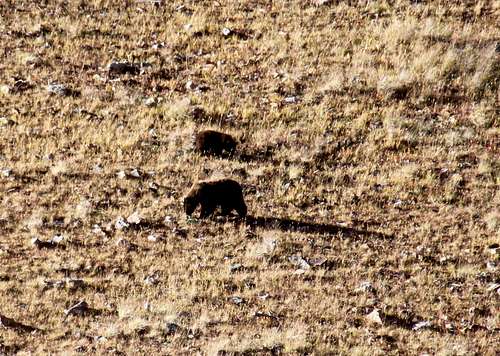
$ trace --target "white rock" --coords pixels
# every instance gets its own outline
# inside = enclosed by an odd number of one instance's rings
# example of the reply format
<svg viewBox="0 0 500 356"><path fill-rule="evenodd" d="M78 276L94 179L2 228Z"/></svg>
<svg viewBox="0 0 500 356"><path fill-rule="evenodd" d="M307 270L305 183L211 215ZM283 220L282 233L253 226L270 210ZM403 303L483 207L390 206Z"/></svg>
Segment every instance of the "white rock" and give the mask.
<svg viewBox="0 0 500 356"><path fill-rule="evenodd" d="M491 272L495 272L497 270L497 266L496 263L492 261L488 261L486 264L487 270Z"/></svg>
<svg viewBox="0 0 500 356"><path fill-rule="evenodd" d="M424 328L428 328L432 326L432 323L429 321L421 321L423 322L416 323L412 328L413 331L417 331Z"/></svg>
<svg viewBox="0 0 500 356"><path fill-rule="evenodd" d="M136 168L135 168L131 170L130 175L135 178L140 178L141 176L141 172Z"/></svg>
<svg viewBox="0 0 500 356"><path fill-rule="evenodd" d="M374 309L374 310L367 315L366 314L366 319L376 324L382 325L383 323L379 313L378 309Z"/></svg>
<svg viewBox="0 0 500 356"><path fill-rule="evenodd" d="M327 5L331 3L331 0L315 0L313 1L314 5L319 6Z"/></svg>
<svg viewBox="0 0 500 356"><path fill-rule="evenodd" d="M222 30L222 34L227 37L227 36L231 35L232 31L231 29L227 28L223 28Z"/></svg>
<svg viewBox="0 0 500 356"><path fill-rule="evenodd" d="M0 117L0 127L9 126L11 126L15 124L15 121L12 120L6 117Z"/></svg>
<svg viewBox="0 0 500 356"><path fill-rule="evenodd" d="M155 285L159 283L159 277L157 273L156 272L148 276L147 275L143 282L147 285Z"/></svg>
<svg viewBox="0 0 500 356"><path fill-rule="evenodd" d="M68 95L69 91L67 87L65 85L61 84L48 84L46 88L49 93L56 94L62 96Z"/></svg>
<svg viewBox="0 0 500 356"><path fill-rule="evenodd" d="M8 168L5 168L1 170L1 175L6 178L10 176L12 172L12 170Z"/></svg>
<svg viewBox="0 0 500 356"><path fill-rule="evenodd" d="M77 205L75 208L75 216L80 218L84 218L88 216L88 215L92 209L92 204L89 200L85 199L82 199Z"/></svg>
<svg viewBox="0 0 500 356"><path fill-rule="evenodd" d="M259 294L257 297L262 300L264 300L268 299L270 295L267 293L261 293L263 294Z"/></svg>
<svg viewBox="0 0 500 356"><path fill-rule="evenodd" d="M119 216L116 221L115 223L115 227L117 230L121 230L129 227L129 225L122 216Z"/></svg>
<svg viewBox="0 0 500 356"><path fill-rule="evenodd" d="M63 241L64 240L64 236L61 234L57 235L56 235L52 237L51 241L55 243L59 243Z"/></svg>
<svg viewBox="0 0 500 356"><path fill-rule="evenodd" d="M233 263L235 264L231 264L229 268L230 270L230 272L235 272L241 270L243 266L241 265L243 264L237 263Z"/></svg>
<svg viewBox="0 0 500 356"><path fill-rule="evenodd" d="M308 270L312 267L300 256L290 256L288 259L290 263L303 270Z"/></svg>
<svg viewBox="0 0 500 356"><path fill-rule="evenodd" d="M103 167L99 164L97 164L93 166L92 171L97 174L98 174L102 173L103 169Z"/></svg>
<svg viewBox="0 0 500 356"><path fill-rule="evenodd" d="M371 283L367 281L363 282L362 282L359 287L355 289L355 292L375 292L375 289Z"/></svg>
<svg viewBox="0 0 500 356"><path fill-rule="evenodd" d="M92 228L92 232L97 235L101 235L102 236L106 234L104 232L98 224L94 224Z"/></svg>
<svg viewBox="0 0 500 356"><path fill-rule="evenodd" d="M234 296L230 298L232 299L231 300L234 304L239 305L243 303L244 303L244 299L238 296Z"/></svg>
<svg viewBox="0 0 500 356"><path fill-rule="evenodd" d="M144 105L148 107L152 107L156 105L157 103L156 99L153 97L149 97L144 100Z"/></svg>
<svg viewBox="0 0 500 356"><path fill-rule="evenodd" d="M118 172L117 173L117 177L120 179L124 179L126 176L125 170L124 172L123 170Z"/></svg>
<svg viewBox="0 0 500 356"><path fill-rule="evenodd" d="M136 211L130 215L127 219L127 222L131 224L141 224L139 223L143 220L142 219L138 212Z"/></svg>

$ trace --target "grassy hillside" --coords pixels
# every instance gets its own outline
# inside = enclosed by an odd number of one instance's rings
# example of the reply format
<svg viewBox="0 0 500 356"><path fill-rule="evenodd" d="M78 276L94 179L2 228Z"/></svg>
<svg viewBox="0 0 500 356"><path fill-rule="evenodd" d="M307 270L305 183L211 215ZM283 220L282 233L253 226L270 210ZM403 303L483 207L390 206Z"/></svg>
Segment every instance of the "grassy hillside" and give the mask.
<svg viewBox="0 0 500 356"><path fill-rule="evenodd" d="M500 7L496 1L336 1L314 0L266 1L93 1L0 1L0 262L0 354L35 353L264 355L271 354L432 354L447 355L496 354L500 340L500 161ZM240 181L250 213L246 221L219 216L206 220L185 217L180 199L195 180L226 176ZM224 159L202 157L192 149L193 132L210 127L235 135L241 141L236 156ZM130 66L110 66L114 62L128 62ZM70 308L83 300L87 308Z"/></svg>

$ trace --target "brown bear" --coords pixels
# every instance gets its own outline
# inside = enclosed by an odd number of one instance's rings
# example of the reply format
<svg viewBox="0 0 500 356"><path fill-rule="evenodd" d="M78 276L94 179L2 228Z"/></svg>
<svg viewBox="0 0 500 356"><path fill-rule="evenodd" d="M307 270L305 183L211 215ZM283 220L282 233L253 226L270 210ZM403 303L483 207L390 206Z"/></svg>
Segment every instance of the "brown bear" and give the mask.
<svg viewBox="0 0 500 356"><path fill-rule="evenodd" d="M231 135L217 131L213 130L204 130L197 133L195 137L195 146L197 151L203 154L208 155L225 156L232 155L235 150L237 145L237 141Z"/></svg>
<svg viewBox="0 0 500 356"><path fill-rule="evenodd" d="M206 180L196 182L185 196L183 202L185 212L189 217L200 204L201 206L200 218L204 218L209 216L214 213L219 206L223 215L228 215L231 211L236 210L241 219L245 217L247 213L247 207L244 201L242 189L240 184L234 180L230 179L221 179L217 180Z"/></svg>

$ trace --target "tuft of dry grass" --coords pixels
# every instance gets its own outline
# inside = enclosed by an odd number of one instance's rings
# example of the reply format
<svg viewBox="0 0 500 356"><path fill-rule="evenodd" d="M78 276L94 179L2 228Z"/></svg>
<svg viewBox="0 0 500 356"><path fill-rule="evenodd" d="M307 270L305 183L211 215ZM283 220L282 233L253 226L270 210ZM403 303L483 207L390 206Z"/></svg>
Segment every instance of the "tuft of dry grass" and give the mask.
<svg viewBox="0 0 500 356"><path fill-rule="evenodd" d="M0 317L0 354L86 353L239 355L244 354L495 354L499 340L500 190L499 90L500 80L500 7L491 1L305 1L269 2L254 0L234 2L188 1L95 1L65 2L0 2L0 193ZM250 213L246 221L217 216L206 220L185 217L180 200L194 180L226 176L241 181ZM193 133L206 127L233 133L241 142L235 156L222 159L200 156L193 151ZM66 316L64 311L82 300L89 305L87 312ZM111 62L129 63L130 73L109 72ZM48 90L49 85L62 85L66 90ZM34 237L47 244L32 244Z"/></svg>

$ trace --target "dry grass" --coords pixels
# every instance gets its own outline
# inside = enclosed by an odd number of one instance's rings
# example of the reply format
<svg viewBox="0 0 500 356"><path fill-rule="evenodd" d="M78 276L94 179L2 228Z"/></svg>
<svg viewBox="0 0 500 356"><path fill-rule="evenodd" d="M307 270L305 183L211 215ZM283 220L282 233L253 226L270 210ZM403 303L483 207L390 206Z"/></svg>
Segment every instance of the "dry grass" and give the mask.
<svg viewBox="0 0 500 356"><path fill-rule="evenodd" d="M0 259L0 315L39 329L35 332L5 322L0 334L0 353L41 353L268 354L285 353L491 355L498 351L499 329L499 266L500 146L499 104L500 98L500 9L496 1L227 1L91 1L0 2ZM228 175L243 183L250 216L245 223L219 217L204 221L185 218L179 200L194 179ZM192 132L209 126L243 137L242 154L230 159L203 158L192 151ZM106 67L112 60L146 63L137 74L109 74ZM57 234L64 238L55 248L38 249L29 242L34 236L47 241ZM92 309L85 315L64 315L64 310L84 299ZM142 222L120 229L114 225L119 217L127 218L136 211ZM48 84L64 84L68 90L61 95L48 93ZM49 286L44 282L67 278L83 279ZM377 309L380 320L365 317Z"/></svg>

